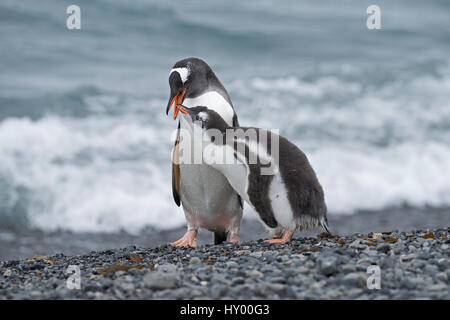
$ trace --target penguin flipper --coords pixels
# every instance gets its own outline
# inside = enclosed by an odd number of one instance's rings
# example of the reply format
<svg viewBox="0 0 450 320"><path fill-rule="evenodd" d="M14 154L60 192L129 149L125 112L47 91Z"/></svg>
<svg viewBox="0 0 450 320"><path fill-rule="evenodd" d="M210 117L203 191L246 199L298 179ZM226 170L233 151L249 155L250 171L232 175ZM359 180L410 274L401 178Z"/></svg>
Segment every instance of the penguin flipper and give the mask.
<svg viewBox="0 0 450 320"><path fill-rule="evenodd" d="M233 122L233 127L239 127L239 122L236 114L235 113L232 120ZM243 205L244 207L243 201L240 195L238 193L238 199L241 209L243 209Z"/></svg>
<svg viewBox="0 0 450 320"><path fill-rule="evenodd" d="M235 113L232 120L233 122L233 127L239 127L239 122L236 114Z"/></svg>
<svg viewBox="0 0 450 320"><path fill-rule="evenodd" d="M239 194L237 195L239 204L241 208L242 210L243 208L243 202L242 198Z"/></svg>
<svg viewBox="0 0 450 320"><path fill-rule="evenodd" d="M180 207L180 202L181 182L181 178L179 160L179 156L180 134L180 122L178 125L177 136L174 147L173 151L172 166L172 191L174 200L178 207L179 205Z"/></svg>

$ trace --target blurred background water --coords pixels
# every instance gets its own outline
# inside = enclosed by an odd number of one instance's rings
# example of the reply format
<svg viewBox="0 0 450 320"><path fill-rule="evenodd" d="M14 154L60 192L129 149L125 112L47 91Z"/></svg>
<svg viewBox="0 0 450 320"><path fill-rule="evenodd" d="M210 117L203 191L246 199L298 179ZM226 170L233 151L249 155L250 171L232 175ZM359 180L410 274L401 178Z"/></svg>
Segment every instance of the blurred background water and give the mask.
<svg viewBox="0 0 450 320"><path fill-rule="evenodd" d="M361 210L374 210L405 205L449 207L450 201L450 2L442 0L405 1L312 1L157 1L79 0L75 2L50 0L30 1L2 0L0 4L0 228L12 232L34 228L45 230L63 229L79 232L115 232L119 230L136 233L144 226L167 229L181 226L186 222L181 211L173 202L171 192L171 137L177 123L164 114L169 94L168 73L176 60L191 56L203 58L210 64L229 92L242 125L276 128L306 152L325 190L330 215L351 214ZM71 3L81 6L81 30L68 30L66 9ZM381 30L368 30L366 9L372 3L381 7Z"/></svg>

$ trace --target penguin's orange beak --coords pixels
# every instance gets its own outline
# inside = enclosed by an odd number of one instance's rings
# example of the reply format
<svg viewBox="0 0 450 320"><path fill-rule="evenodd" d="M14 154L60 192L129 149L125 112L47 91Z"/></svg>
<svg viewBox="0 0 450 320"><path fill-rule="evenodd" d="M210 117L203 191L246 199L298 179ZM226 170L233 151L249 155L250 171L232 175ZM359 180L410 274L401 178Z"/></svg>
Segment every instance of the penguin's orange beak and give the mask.
<svg viewBox="0 0 450 320"><path fill-rule="evenodd" d="M172 100L169 105L168 109L169 111L171 107L174 103L175 104L174 109L174 120L176 119L179 112L180 111L183 113L188 114L187 110L182 106L183 99L186 92L186 90L185 88L177 94Z"/></svg>
<svg viewBox="0 0 450 320"><path fill-rule="evenodd" d="M189 112L180 104L179 104L175 106L174 117L175 120L177 116L179 111L180 111L185 114L189 114Z"/></svg>

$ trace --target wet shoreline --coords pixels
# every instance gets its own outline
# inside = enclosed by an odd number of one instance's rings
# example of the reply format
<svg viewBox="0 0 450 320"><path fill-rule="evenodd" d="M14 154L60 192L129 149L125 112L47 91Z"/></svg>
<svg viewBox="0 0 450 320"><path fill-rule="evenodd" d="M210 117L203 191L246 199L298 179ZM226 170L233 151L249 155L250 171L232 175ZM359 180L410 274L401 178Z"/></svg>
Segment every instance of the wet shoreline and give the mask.
<svg viewBox="0 0 450 320"><path fill-rule="evenodd" d="M169 230L159 230L151 228L144 228L139 235L133 235L125 232L111 233L76 233L64 230L51 232L45 232L37 230L24 231L19 233L14 233L6 231L0 231L0 261L5 260L23 259L39 255L51 255L61 253L68 255L86 254L93 250L103 250L123 247L133 245L150 248L156 247L178 239L185 233L185 226ZM450 226L450 208L418 208L405 207L387 209L380 211L370 211L360 212L353 215L337 215L329 214L329 223L332 234L349 235L356 233L380 232L396 230L402 231L421 230L446 227ZM268 238L268 234L260 222L252 218L245 217L241 227L241 241L248 241ZM198 239L199 245L212 244L212 233L201 229ZM299 238L316 235L322 231L317 229L317 232L304 233L296 232L293 238Z"/></svg>

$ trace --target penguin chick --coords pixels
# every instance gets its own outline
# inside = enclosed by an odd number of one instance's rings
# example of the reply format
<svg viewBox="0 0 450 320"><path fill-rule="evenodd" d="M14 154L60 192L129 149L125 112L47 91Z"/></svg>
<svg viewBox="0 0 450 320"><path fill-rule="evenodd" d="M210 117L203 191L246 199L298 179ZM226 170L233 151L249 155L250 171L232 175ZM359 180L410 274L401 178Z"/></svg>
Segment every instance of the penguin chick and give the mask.
<svg viewBox="0 0 450 320"><path fill-rule="evenodd" d="M296 230L310 230L320 226L328 233L327 210L324 198L324 193L313 169L304 153L292 143L285 138L265 129L246 127L230 127L213 109L202 106L188 108L180 104L184 117L190 117L195 126L202 131L202 138L203 161L223 174L237 193L248 203L249 203L275 237L266 242L283 244L289 242Z"/></svg>

